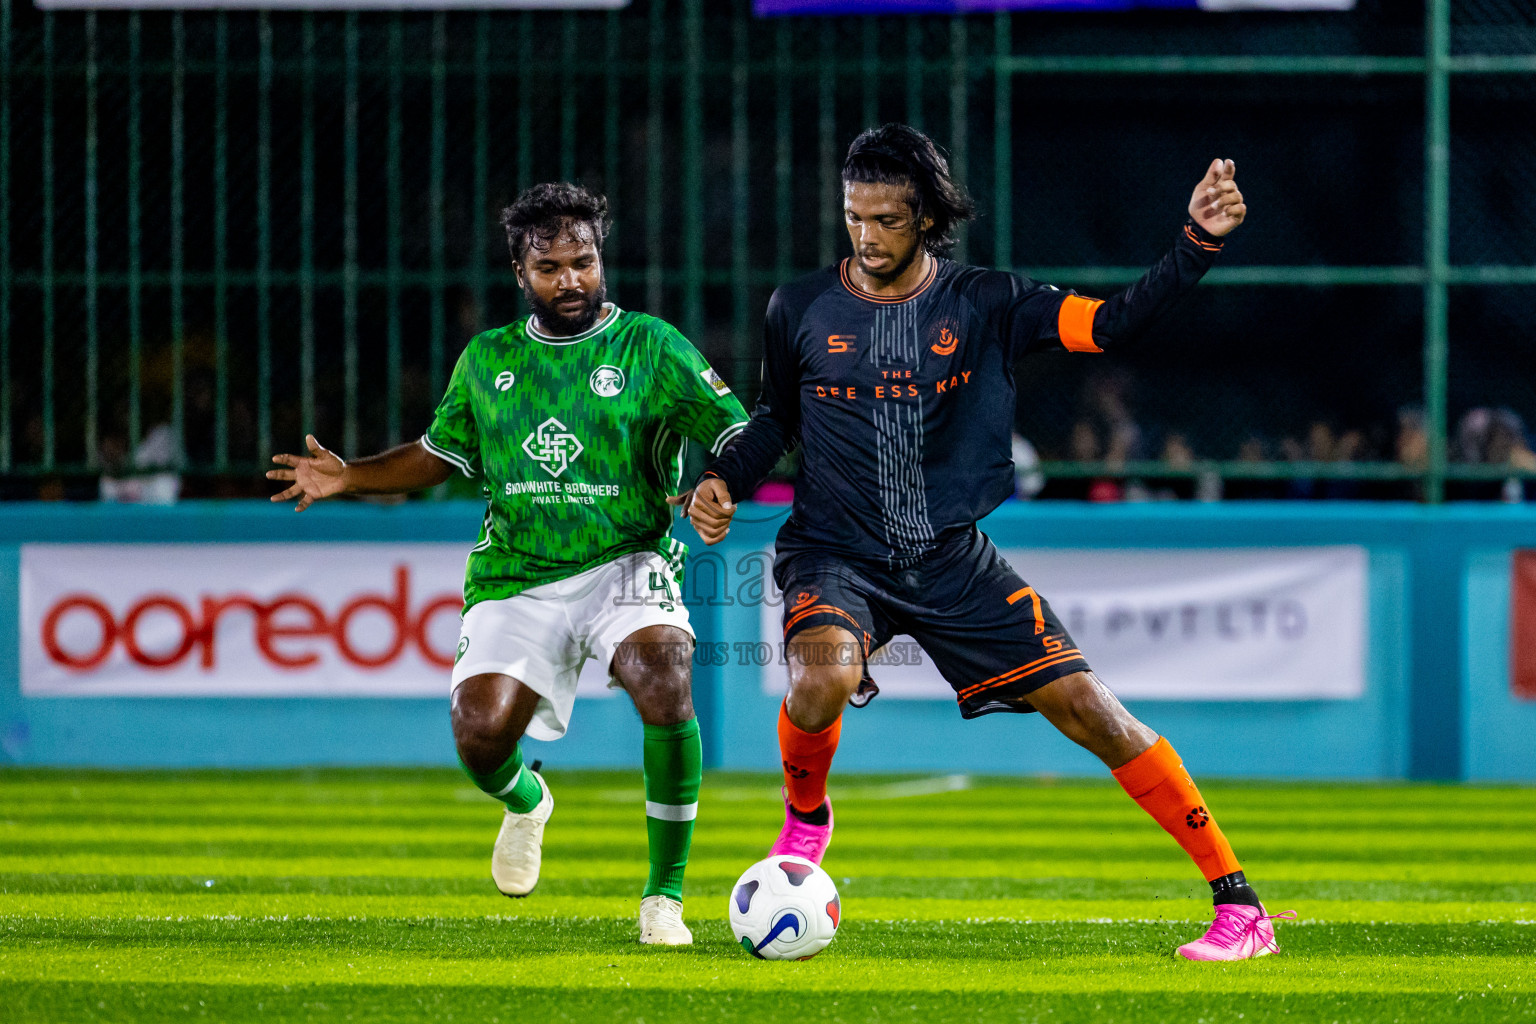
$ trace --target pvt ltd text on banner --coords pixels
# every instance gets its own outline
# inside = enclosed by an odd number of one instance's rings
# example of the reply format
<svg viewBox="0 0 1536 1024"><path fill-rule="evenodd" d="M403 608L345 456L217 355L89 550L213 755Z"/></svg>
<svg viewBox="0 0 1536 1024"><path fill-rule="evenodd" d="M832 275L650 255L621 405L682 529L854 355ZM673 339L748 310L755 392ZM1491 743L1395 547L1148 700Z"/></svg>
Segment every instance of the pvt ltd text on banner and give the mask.
<svg viewBox="0 0 1536 1024"><path fill-rule="evenodd" d="M1099 677L1114 691L1127 699L1252 700L1352 699L1364 693L1367 626L1367 552L1359 546L1321 548L1149 550L1004 549L1003 554L1024 579L1047 600ZM883 698L953 699L955 693L909 637L898 636L873 656L870 670ZM781 632L781 604L763 609L762 628L766 638ZM783 692L785 670L780 666L768 666L762 678L766 691Z"/></svg>

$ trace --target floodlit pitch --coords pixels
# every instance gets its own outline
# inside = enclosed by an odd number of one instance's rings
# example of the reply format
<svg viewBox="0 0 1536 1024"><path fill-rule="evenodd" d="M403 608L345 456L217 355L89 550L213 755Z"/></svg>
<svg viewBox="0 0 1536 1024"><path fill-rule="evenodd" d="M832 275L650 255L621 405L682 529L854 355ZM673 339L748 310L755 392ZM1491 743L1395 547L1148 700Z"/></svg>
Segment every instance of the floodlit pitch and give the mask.
<svg viewBox="0 0 1536 1024"><path fill-rule="evenodd" d="M1279 927L1282 954L1232 965L1176 962L1171 950L1205 928L1209 894L1178 848L1109 782L841 777L834 791L844 822L826 861L842 896L844 917L837 941L810 963L760 963L734 943L725 918L730 884L771 842L778 791L769 777L714 774L706 778L685 896L697 946L653 950L634 943L635 896L645 870L639 772L550 773L563 798L546 836L546 873L534 895L516 902L497 895L485 873L486 837L501 809L449 770L122 774L10 769L0 775L0 995L7 1020L317 1019L515 1021L1113 1021L1181 1020L1502 1021L1536 1017L1536 866L1531 857L1536 811L1529 789L1207 783L1204 791L1265 881L1272 911L1297 909L1301 921Z"/></svg>

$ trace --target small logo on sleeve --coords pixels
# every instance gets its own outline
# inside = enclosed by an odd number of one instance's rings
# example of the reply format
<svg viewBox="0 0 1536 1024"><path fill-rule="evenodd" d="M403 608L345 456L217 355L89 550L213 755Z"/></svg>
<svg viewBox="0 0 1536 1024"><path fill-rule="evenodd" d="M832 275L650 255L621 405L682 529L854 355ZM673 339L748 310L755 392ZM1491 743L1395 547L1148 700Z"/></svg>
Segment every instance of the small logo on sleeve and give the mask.
<svg viewBox="0 0 1536 1024"><path fill-rule="evenodd" d="M720 396L730 393L730 387L716 372L713 368L707 368L699 373L704 382Z"/></svg>
<svg viewBox="0 0 1536 1024"><path fill-rule="evenodd" d="M457 652L455 658L455 663L462 659L468 648L470 642L469 638L466 636L461 638L457 648Z"/></svg>

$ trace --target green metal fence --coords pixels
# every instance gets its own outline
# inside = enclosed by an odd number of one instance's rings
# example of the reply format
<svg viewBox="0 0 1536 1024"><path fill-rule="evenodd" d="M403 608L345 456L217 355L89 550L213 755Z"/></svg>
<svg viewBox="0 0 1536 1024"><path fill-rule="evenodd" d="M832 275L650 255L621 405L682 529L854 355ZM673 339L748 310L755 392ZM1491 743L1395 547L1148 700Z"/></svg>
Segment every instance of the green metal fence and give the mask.
<svg viewBox="0 0 1536 1024"><path fill-rule="evenodd" d="M1261 152L1238 168L1255 213L1161 352L1129 364L1162 417L1193 436L1193 458L1170 463L1150 453L1076 459L1065 441L1042 441L1052 478L1348 479L1413 484L1408 493L1440 501L1449 482L1528 476L1519 466L1453 460L1453 419L1488 394L1536 419L1536 385L1508 362L1526 355L1523 310L1536 317L1536 258L1520 186L1536 174L1536 4L1521 0L1362 1L1353 15L1005 15L963 18L753 20L746 1L640 0L621 13L45 14L7 3L0 16L0 455L8 496L89 491L96 476L164 464L203 482L190 493L258 493L266 455L313 431L348 455L376 449L419 433L466 338L518 314L518 299L494 212L530 182L575 177L608 191L617 216L607 260L614 298L674 320L748 396L756 385L758 320L773 285L843 253L836 169L856 130L888 118L918 123L944 141L984 209L957 254L1092 293L1133 280L1171 237L1189 190L1210 156ZM1372 410L1422 406L1424 456L1236 457L1247 418L1293 433L1356 395ZM1070 396L1090 370L1048 360L1022 387L1021 426L1046 437L1076 416ZM1212 347L1219 334L1249 361L1227 373ZM1461 352L1470 362L1462 400L1452 371ZM1481 183L1465 207L1455 178Z"/></svg>

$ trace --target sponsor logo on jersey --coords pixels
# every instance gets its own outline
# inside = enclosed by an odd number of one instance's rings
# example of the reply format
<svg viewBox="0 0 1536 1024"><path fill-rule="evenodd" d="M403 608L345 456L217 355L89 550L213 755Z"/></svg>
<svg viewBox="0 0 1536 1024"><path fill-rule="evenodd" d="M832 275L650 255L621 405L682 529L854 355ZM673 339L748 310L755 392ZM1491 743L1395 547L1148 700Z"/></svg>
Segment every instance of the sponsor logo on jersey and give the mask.
<svg viewBox="0 0 1536 1024"><path fill-rule="evenodd" d="M454 659L455 663L462 659L468 648L470 641L468 637L462 637L457 647L457 651Z"/></svg>
<svg viewBox="0 0 1536 1024"><path fill-rule="evenodd" d="M701 377L714 391L718 395L724 395L730 393L730 389L728 385L716 372L713 368L707 368L699 373Z"/></svg>
<svg viewBox="0 0 1536 1024"><path fill-rule="evenodd" d="M559 421L552 417L539 424L537 429L529 434L522 444L523 451L553 477L560 477L584 449L584 445Z"/></svg>
<svg viewBox="0 0 1536 1024"><path fill-rule="evenodd" d="M604 364L594 370L589 379L589 384L592 391L601 397L613 397L619 394L625 387L626 379L622 370L615 366Z"/></svg>
<svg viewBox="0 0 1536 1024"><path fill-rule="evenodd" d="M500 391L504 392L510 389L515 380L515 376L511 370L504 370L495 377L495 387Z"/></svg>

